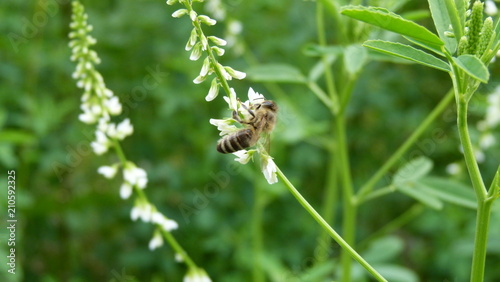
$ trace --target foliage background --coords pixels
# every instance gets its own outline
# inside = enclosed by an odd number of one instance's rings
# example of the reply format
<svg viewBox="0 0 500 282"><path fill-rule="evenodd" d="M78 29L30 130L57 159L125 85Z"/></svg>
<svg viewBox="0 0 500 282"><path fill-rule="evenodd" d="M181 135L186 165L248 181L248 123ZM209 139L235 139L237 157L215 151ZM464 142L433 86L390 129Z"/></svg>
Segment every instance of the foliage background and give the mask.
<svg viewBox="0 0 500 282"><path fill-rule="evenodd" d="M248 281L254 263L260 260L270 281L311 281L326 277L324 268L336 265L340 247L333 243L326 246L331 258L325 262L315 257L320 229L280 184L268 186L256 165L249 164L234 171L232 157L218 154L214 149L218 138L217 131L207 120L230 115L222 98L208 104L204 99L210 84L193 85L192 81L198 74L202 62L190 62L184 48L191 27L189 21L170 18L173 9L161 1L89 1L83 1L98 42L95 48L102 60L98 68L108 85L120 98L134 126L135 133L122 143L127 156L148 171L150 181L146 193L165 214L179 222L180 228L173 233L197 263L208 271L214 281ZM93 128L78 121L81 91L70 77L73 70L67 36L71 10L69 1L7 1L0 2L1 57L0 72L0 149L1 183L6 183L7 170L16 169L17 205L17 275L9 275L3 262L0 277L14 281L120 281L133 277L139 281L181 281L186 267L175 262L172 248L164 247L152 252L146 247L152 235L152 225L130 221L131 201L122 201L118 194L121 179L110 181L97 174L97 168L115 161L112 154L96 157L88 147L93 138ZM474 228L474 211L450 205L439 211L421 207L405 195L395 193L364 205L359 216L358 237L362 254L369 254L371 259L415 274L422 281L462 281L468 279ZM373 62L367 65L355 88L349 111L350 154L355 186L360 186L405 139L448 90L452 84L446 74L420 66ZM321 207L328 160L323 143L330 139L329 112L304 86L297 84L258 84L248 80L231 84L243 99L249 86L280 103L283 93L294 105L283 105L279 125L273 137L272 151L275 161L314 206ZM315 2L310 1L223 0L230 16L241 21L244 28L239 41L245 47L242 54L229 49L221 61L239 70L246 70L259 63L280 63L293 65L306 74L318 59L304 55L305 45L316 42ZM453 107L449 108L407 155L422 153L435 161L433 175L445 175L446 164L460 160ZM492 219L486 276L488 281L499 279L500 237L500 208L497 203ZM405 224L375 238L363 241L393 219L415 206L419 213ZM499 161L500 148L496 145L487 152L486 162L481 165L489 182ZM252 249L253 228L261 225L265 248L257 254ZM472 124L484 115L485 97L478 95L470 117ZM411 1L402 11L428 10L426 1ZM147 86L144 81L152 69L161 71L154 88ZM5 261L7 231L2 227L0 255ZM225 25L220 23L206 32L223 38ZM327 20L329 43L335 40L335 27ZM437 141L432 136L433 129L445 130L445 137ZM217 186L218 178L231 173L227 186ZM493 64L492 85L498 82L498 64ZM1 219L5 222L5 200L1 200ZM181 211L183 206L194 207L188 217ZM423 18L419 23L432 27L431 18ZM469 185L466 174L462 173L457 179ZM493 86L484 86L482 92L492 91ZM340 220L332 224L340 232ZM1 189L1 198L6 199L6 189ZM12 34L20 36L13 45ZM265 208L261 219L258 206ZM337 205L337 218L342 207Z"/></svg>

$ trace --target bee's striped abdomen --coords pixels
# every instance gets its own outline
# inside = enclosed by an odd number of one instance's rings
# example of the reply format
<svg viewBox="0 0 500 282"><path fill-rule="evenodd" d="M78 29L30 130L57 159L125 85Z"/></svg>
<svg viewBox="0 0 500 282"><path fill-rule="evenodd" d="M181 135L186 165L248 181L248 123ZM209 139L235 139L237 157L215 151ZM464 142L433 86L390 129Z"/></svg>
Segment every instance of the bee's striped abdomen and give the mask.
<svg viewBox="0 0 500 282"><path fill-rule="evenodd" d="M232 134L225 136L218 142L217 147L217 151L224 154L231 153L247 148L251 146L250 142L251 142L253 133L251 129L242 129Z"/></svg>

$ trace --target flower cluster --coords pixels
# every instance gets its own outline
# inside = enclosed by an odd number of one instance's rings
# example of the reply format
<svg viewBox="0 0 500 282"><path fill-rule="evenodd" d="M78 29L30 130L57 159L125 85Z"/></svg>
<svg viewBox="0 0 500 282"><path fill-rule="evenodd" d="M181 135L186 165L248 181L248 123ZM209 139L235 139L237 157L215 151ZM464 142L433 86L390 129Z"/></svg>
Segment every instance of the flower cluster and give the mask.
<svg viewBox="0 0 500 282"><path fill-rule="evenodd" d="M270 155L258 145L256 149L242 150L232 153L236 156L235 161L245 164L249 162L250 159L253 159L253 155L257 152L261 160L261 168L264 175L269 184L273 184L277 182L277 175L276 177L277 167ZM250 118L250 114L247 109L251 109L254 102L260 100L260 101L265 100L265 97L257 92L256 93L251 87L248 92L248 100L242 103L237 99L237 103L233 103L234 99L229 98L225 96L224 98L231 109L248 120ZM234 125L238 122L232 118L228 118L224 119L210 119L210 123L215 126L217 126L221 136L225 136L233 133L241 129Z"/></svg>
<svg viewBox="0 0 500 282"><path fill-rule="evenodd" d="M483 21L484 2L476 1L472 5L471 11L468 11L468 19L465 24L464 35L460 38L457 51L458 55L468 54L475 55L482 59L484 63L489 63L494 56L490 50L492 42L491 38L494 30L493 21L492 17L488 17ZM490 10L485 12L492 12L491 2L487 7Z"/></svg>
<svg viewBox="0 0 500 282"><path fill-rule="evenodd" d="M178 2L184 5L186 8L179 9L172 14L176 19L188 14L192 22L193 28L185 47L185 51L191 51L190 60L196 61L201 58L205 51L206 56L203 61L203 64L200 73L193 81L196 84L203 82L211 75L215 73L217 76L212 79L210 88L205 101L211 101L217 97L222 83L227 87L227 81L234 78L238 79L242 79L246 77L245 73L236 70L229 66L224 66L217 61L215 55L222 56L226 51L221 47L227 44L225 40L215 36L205 36L200 25L204 24L209 26L216 25L216 20L204 15L199 15L192 9L192 0L168 0L167 4L172 5Z"/></svg>
<svg viewBox="0 0 500 282"><path fill-rule="evenodd" d="M72 50L71 60L77 61L76 70L73 74L73 78L77 80L77 86L84 89L81 107L83 112L78 118L83 122L89 124L97 123L95 135L96 139L90 144L97 155L105 154L112 146L119 154L120 162L107 166L98 167L98 173L109 179L114 178L121 167L123 174L123 182L120 188L120 197L127 200L132 194L134 190L139 191L146 188L148 180L146 171L125 158L118 142L133 133L133 127L128 118L117 124L110 121L112 116L120 115L122 109L118 97L114 96L112 91L107 88L100 73L95 69L95 65L101 62L95 51L89 48L97 42L89 33L93 27L87 23L88 14L85 14L83 5L74 0L72 20L70 26L72 30L69 35L71 39L69 46ZM169 232L177 228L178 224L173 220L167 218L156 209L147 199L144 194L140 193L131 211L132 220L140 219L145 222L151 222L158 227L149 245L150 249L155 249L163 244L160 229Z"/></svg>

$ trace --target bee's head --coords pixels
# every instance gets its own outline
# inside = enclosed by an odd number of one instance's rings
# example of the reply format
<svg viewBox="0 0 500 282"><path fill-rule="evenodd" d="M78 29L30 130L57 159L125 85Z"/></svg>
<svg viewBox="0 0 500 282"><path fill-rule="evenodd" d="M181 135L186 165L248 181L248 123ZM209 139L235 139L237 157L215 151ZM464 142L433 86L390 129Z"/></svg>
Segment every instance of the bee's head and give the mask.
<svg viewBox="0 0 500 282"><path fill-rule="evenodd" d="M260 103L255 105L256 110L260 109L261 107L269 110L273 112L277 112L278 108L278 107L275 102L274 102L271 100L264 100L264 101Z"/></svg>

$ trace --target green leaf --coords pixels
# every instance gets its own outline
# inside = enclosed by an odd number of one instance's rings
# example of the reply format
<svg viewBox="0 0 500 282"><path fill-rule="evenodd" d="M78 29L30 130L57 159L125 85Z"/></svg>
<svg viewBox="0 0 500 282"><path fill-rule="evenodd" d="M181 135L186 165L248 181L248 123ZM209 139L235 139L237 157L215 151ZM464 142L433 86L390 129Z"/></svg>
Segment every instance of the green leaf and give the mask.
<svg viewBox="0 0 500 282"><path fill-rule="evenodd" d="M418 282L419 279L415 272L408 268L399 265L393 264L377 264L373 266L378 270L381 275L389 281L394 282Z"/></svg>
<svg viewBox="0 0 500 282"><path fill-rule="evenodd" d="M342 9L341 13L345 15L353 18L379 27L406 36L413 38L420 41L440 45L444 45L443 41L433 33L424 27L412 21L407 20L396 14L382 8L358 6L347 6Z"/></svg>
<svg viewBox="0 0 500 282"><path fill-rule="evenodd" d="M469 0L455 0L455 5L460 19L460 23L462 27L465 26L465 19L466 11L469 5Z"/></svg>
<svg viewBox="0 0 500 282"><path fill-rule="evenodd" d="M438 198L424 190L420 189L422 185L418 182L412 183L406 183L397 185L396 188L401 192L430 207L438 210L443 208L443 204Z"/></svg>
<svg viewBox="0 0 500 282"><path fill-rule="evenodd" d="M463 33L463 26L461 18L458 13L457 7L455 3L455 0L445 0L443 1L446 6L446 10L448 14L449 20L453 29L454 34L455 32L455 37L459 39L462 37Z"/></svg>
<svg viewBox="0 0 500 282"><path fill-rule="evenodd" d="M433 44L426 42L422 42L412 38L405 36L403 36L405 39L418 46L422 47L439 55L443 57L445 56L441 49L442 45Z"/></svg>
<svg viewBox="0 0 500 282"><path fill-rule="evenodd" d="M489 79L489 72L487 68L481 60L475 56L471 55L462 55L457 58L454 57L453 59L456 64L469 75L482 82L486 84Z"/></svg>
<svg viewBox="0 0 500 282"><path fill-rule="evenodd" d="M426 175L432 170L433 164L431 160L425 157L419 157L412 160L399 169L395 174L393 180L393 184L397 186L400 184L411 183L417 180Z"/></svg>
<svg viewBox="0 0 500 282"><path fill-rule="evenodd" d="M369 40L364 43L363 46L388 54L402 58L424 65L448 72L450 71L449 65L443 61L427 53L405 44L398 43L379 40Z"/></svg>
<svg viewBox="0 0 500 282"><path fill-rule="evenodd" d="M307 79L298 69L293 66L286 64L266 64L250 67L246 72L250 80L261 82L277 82L300 83L306 83Z"/></svg>
<svg viewBox="0 0 500 282"><path fill-rule="evenodd" d="M350 45L345 49L344 56L344 63L347 70L351 75L354 75L358 73L362 68L365 64L367 60L367 53L366 49L358 45Z"/></svg>
<svg viewBox="0 0 500 282"><path fill-rule="evenodd" d="M418 181L422 184L421 189L439 198L444 201L465 207L475 209L477 208L477 203L475 199L475 195L471 187L468 186L456 181L444 178L426 176Z"/></svg>
<svg viewBox="0 0 500 282"><path fill-rule="evenodd" d="M449 51L453 54L457 47L457 38L451 38L444 35L445 31L448 31L451 25L451 21L447 10L446 5L443 0L428 0L433 20L437 31L440 38L444 41L445 45Z"/></svg>
<svg viewBox="0 0 500 282"><path fill-rule="evenodd" d="M371 263L376 263L387 262L392 260L396 258L400 255L404 248L404 243L400 237L394 236L388 235L390 236L380 238L373 241L369 246L362 254L363 258L364 258Z"/></svg>

